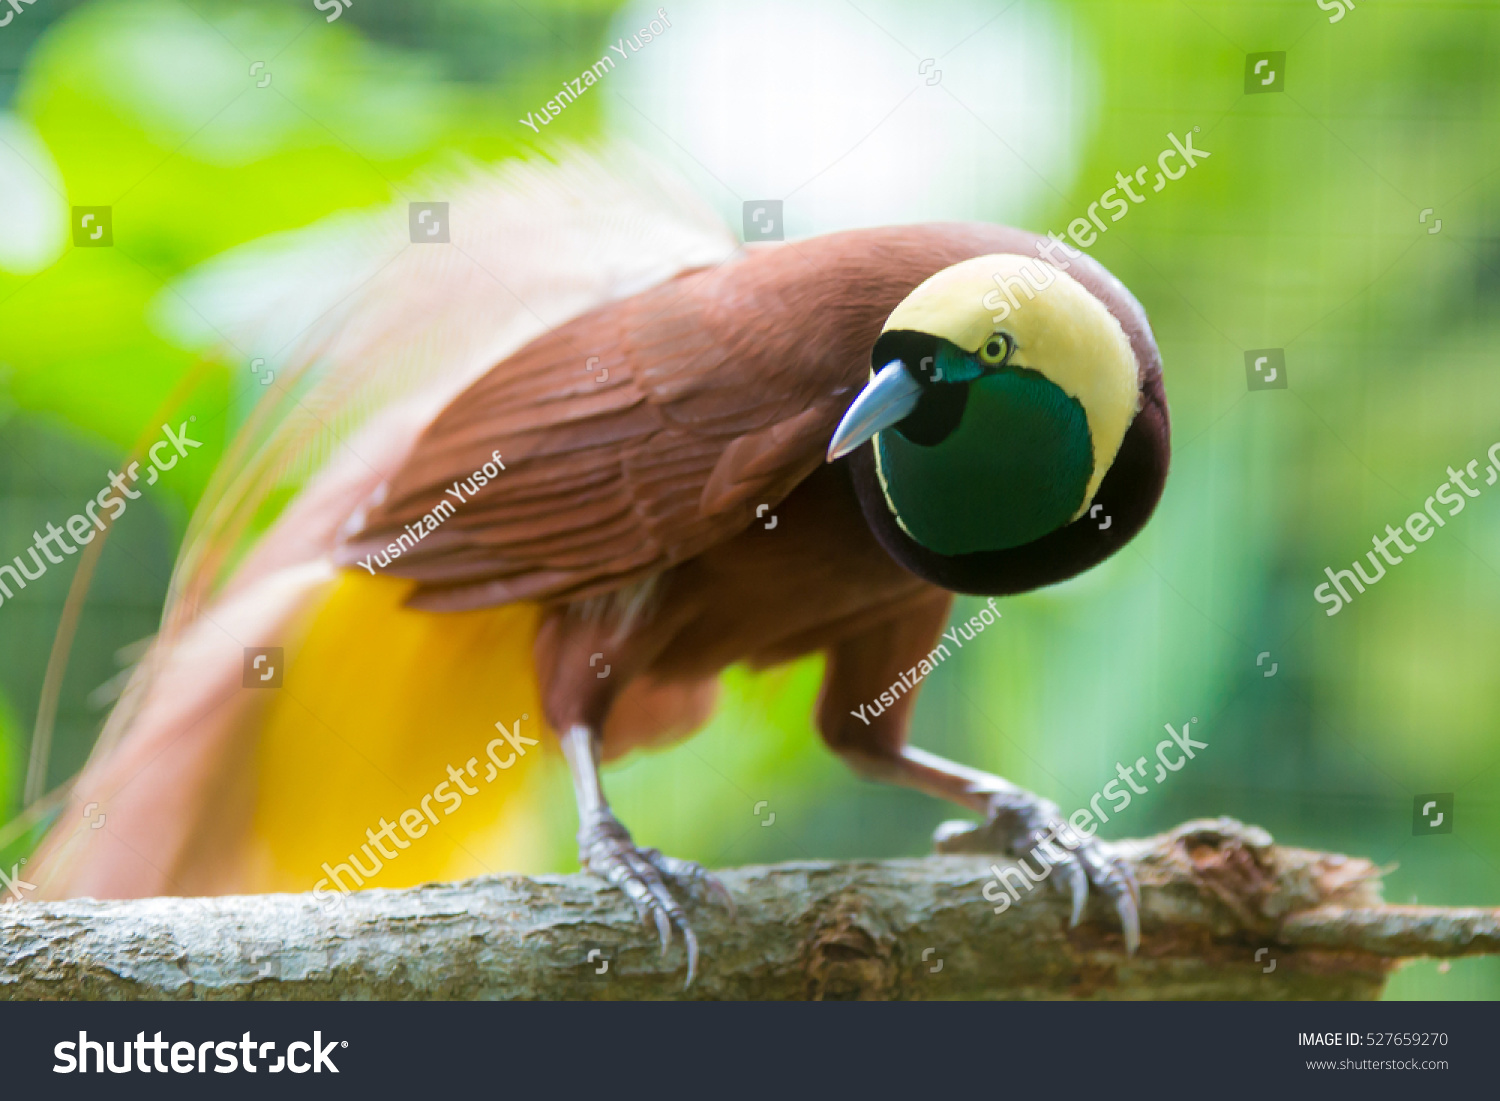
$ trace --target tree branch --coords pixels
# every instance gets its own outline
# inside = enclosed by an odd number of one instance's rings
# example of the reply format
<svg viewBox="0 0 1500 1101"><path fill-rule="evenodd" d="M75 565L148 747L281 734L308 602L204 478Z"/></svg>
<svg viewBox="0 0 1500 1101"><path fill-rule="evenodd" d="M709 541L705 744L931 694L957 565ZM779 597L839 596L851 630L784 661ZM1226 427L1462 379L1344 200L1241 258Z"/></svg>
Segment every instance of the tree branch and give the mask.
<svg viewBox="0 0 1500 1101"><path fill-rule="evenodd" d="M0 907L0 997L15 999L127 999L1114 998L1375 998L1400 957L1500 953L1500 911L1381 906L1378 869L1364 859L1275 846L1263 831L1221 818L1189 823L1159 837L1117 843L1136 871L1143 894L1143 943L1136 957L1125 956L1118 925L1102 900L1093 897L1083 925L1069 931L1067 901L1047 884L1023 893L999 916L982 892L1002 858L964 855L850 863L804 862L729 870L721 875L739 905L738 922L697 894L687 909L704 948L699 977L684 993L685 959L680 936L664 960L622 895L592 876L497 877L398 891L372 890L351 895L330 915L309 895L30 903Z"/></svg>

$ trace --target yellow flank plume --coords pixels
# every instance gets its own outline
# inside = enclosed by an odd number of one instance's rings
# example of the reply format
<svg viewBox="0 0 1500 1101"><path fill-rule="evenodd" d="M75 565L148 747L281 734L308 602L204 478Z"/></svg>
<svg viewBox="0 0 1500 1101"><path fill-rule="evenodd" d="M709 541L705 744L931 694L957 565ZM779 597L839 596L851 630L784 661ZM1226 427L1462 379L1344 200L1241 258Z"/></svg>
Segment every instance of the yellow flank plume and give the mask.
<svg viewBox="0 0 1500 1101"><path fill-rule="evenodd" d="M536 605L514 605L462 613L434 614L401 607L410 582L350 572L341 575L304 635L286 650L283 686L274 692L257 752L258 784L252 843L253 891L316 891L325 902L343 888L397 888L493 872L545 870L544 817L538 805L554 742L543 721L531 650L541 614Z"/></svg>

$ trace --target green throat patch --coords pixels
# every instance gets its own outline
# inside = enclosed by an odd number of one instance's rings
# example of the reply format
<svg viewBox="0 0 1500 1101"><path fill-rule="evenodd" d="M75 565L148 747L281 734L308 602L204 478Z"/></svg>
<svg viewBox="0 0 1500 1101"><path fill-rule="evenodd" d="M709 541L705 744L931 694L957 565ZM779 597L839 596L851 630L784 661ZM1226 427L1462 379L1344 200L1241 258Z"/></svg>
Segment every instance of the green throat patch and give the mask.
<svg viewBox="0 0 1500 1101"><path fill-rule="evenodd" d="M953 555L1006 549L1031 542L1068 523L1081 506L1093 471L1092 443L1083 406L1042 375L1028 369L1006 368L968 382L967 400L956 428L934 445L913 443L896 428L883 431L875 437L878 468L888 504L903 528L919 543L938 554Z"/></svg>

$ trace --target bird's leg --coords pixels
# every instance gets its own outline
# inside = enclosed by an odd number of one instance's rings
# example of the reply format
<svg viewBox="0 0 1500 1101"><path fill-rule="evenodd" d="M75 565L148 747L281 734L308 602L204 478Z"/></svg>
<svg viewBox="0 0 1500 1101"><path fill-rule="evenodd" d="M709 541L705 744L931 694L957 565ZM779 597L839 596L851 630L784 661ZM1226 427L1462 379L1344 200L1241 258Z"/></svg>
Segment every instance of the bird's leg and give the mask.
<svg viewBox="0 0 1500 1101"><path fill-rule="evenodd" d="M552 610L539 628L534 654L543 689L543 704L550 726L561 732L560 742L572 776L579 817L579 859L585 869L609 881L627 895L648 927L655 922L664 954L670 943L674 922L683 933L688 955L688 985L695 978L699 945L682 909L667 886L667 879L696 882L733 913L733 903L721 883L694 863L665 856L654 849L640 849L610 809L598 775L605 748L604 732L609 728L612 738L619 737L617 704L628 699L651 655L677 626L671 619L645 615L629 630L614 616L593 617L564 606ZM594 669L601 656L609 662L601 673Z"/></svg>
<svg viewBox="0 0 1500 1101"><path fill-rule="evenodd" d="M635 905L643 923L655 922L664 955L670 943L674 922L682 932L688 954L687 986L695 977L699 953L698 941L683 910L666 885L666 878L695 881L733 912L733 903L723 884L697 864L661 854L658 850L637 848L629 833L612 812L603 793L599 775L600 739L586 724L574 724L561 736L561 746L571 773L579 815L579 861L589 872L604 878L624 892Z"/></svg>
<svg viewBox="0 0 1500 1101"><path fill-rule="evenodd" d="M867 704L901 681L902 673L932 654L951 605L945 594L904 608L886 624L847 640L830 651L818 716L819 729L830 747L863 776L915 789L956 804L984 817L981 824L945 822L934 841L942 852L1000 852L1020 858L1032 855L1046 875L1054 868L1061 872L1055 886L1072 894L1072 925L1081 921L1090 883L1106 896L1119 916L1128 952L1139 943L1139 890L1130 868L1110 851L1106 842L1072 831L1055 804L994 775L963 766L905 744L914 694L907 692L877 716L867 715Z"/></svg>

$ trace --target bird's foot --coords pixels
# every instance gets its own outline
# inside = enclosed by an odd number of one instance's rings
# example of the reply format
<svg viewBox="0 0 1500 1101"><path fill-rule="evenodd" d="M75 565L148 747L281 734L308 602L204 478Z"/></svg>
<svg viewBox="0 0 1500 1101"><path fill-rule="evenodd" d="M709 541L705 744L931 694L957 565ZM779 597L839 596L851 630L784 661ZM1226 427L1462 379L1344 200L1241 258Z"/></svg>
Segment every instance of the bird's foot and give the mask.
<svg viewBox="0 0 1500 1101"><path fill-rule="evenodd" d="M627 830L613 815L606 812L579 832L580 861L588 871L605 879L625 893L635 905L642 922L649 928L654 921L664 956L671 942L673 923L681 930L688 956L688 972L685 986L691 986L696 974L699 952L698 941L684 911L668 888L666 880L673 879L701 888L728 910L733 919L735 912L734 902L720 880L695 863L667 856L655 849L638 849Z"/></svg>
<svg viewBox="0 0 1500 1101"><path fill-rule="evenodd" d="M1055 867L1061 874L1053 886L1071 894L1072 908L1070 926L1077 926L1082 917L1091 883L1110 901L1121 922L1127 952L1134 953L1139 943L1140 893L1130 865L1110 851L1108 843L1084 836L1066 824L1056 804L1020 790L990 796L987 820L981 824L959 821L942 823L934 837L934 850L945 853L1002 853L1019 858L1031 857L1041 875L1048 876Z"/></svg>

